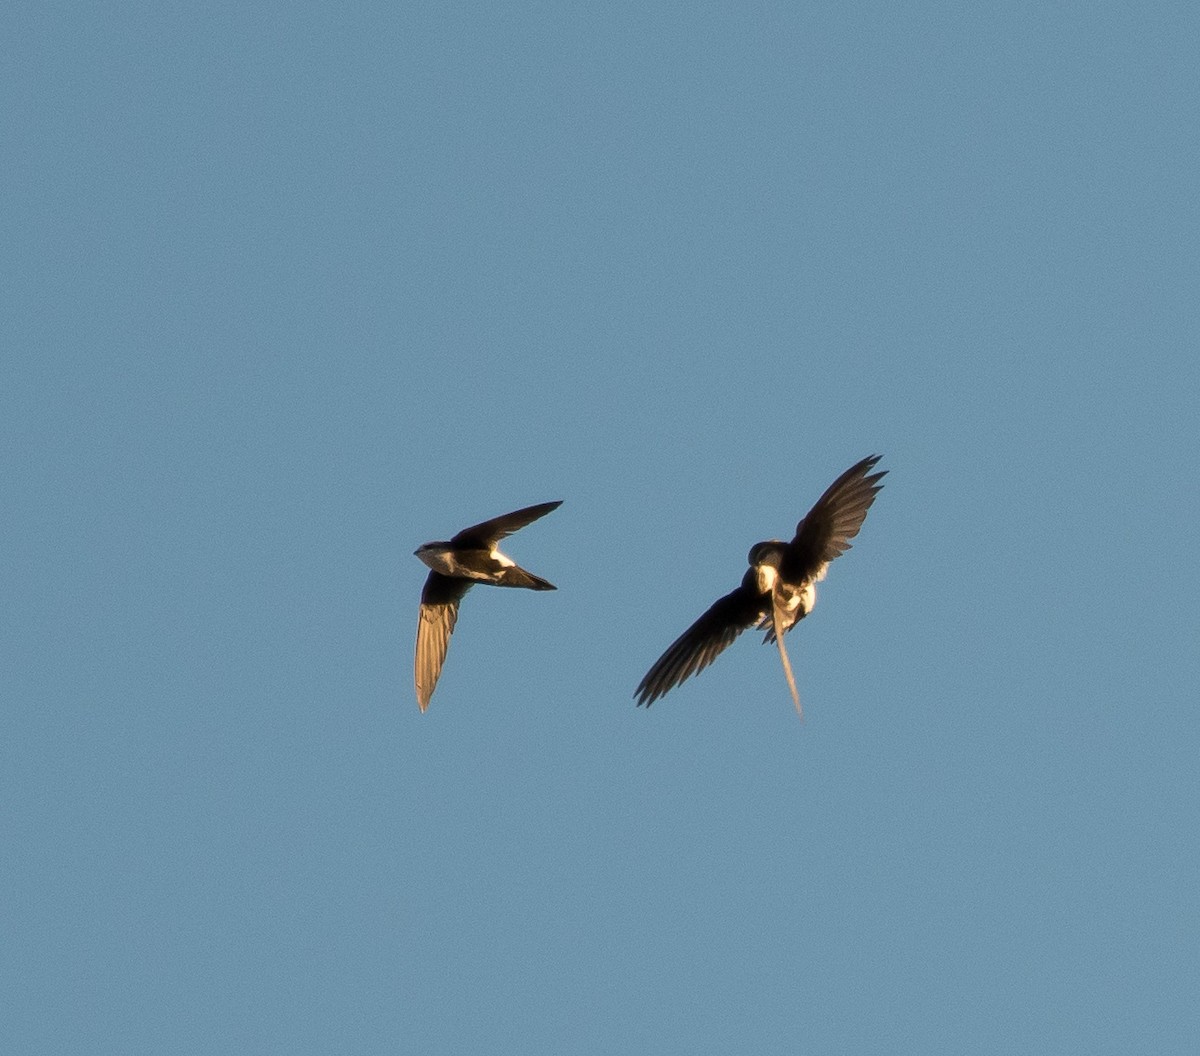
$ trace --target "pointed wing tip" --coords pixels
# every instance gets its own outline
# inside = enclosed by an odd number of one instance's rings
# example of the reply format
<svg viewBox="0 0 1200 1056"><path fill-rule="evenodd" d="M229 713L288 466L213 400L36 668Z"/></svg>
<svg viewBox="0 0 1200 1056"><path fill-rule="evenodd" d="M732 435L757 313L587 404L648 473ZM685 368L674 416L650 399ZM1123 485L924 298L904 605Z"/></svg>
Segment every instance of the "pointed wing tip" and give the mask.
<svg viewBox="0 0 1200 1056"><path fill-rule="evenodd" d="M556 500L549 502L536 504L506 513L471 526L457 533L450 541L457 545L467 545L489 547L556 509L562 505L563 500Z"/></svg>
<svg viewBox="0 0 1200 1056"><path fill-rule="evenodd" d="M666 692L666 689L659 687L652 688L649 683L649 673L638 685L633 694L637 707L649 707Z"/></svg>
<svg viewBox="0 0 1200 1056"><path fill-rule="evenodd" d="M420 682L414 680L414 687L416 699L420 712L424 715L429 705L431 700L434 687L424 688Z"/></svg>

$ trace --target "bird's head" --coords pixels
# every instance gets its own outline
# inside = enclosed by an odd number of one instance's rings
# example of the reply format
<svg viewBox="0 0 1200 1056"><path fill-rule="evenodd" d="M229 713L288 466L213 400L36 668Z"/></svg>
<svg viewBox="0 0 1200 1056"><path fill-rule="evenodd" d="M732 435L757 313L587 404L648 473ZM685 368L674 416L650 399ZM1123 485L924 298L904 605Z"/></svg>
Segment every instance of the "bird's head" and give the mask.
<svg viewBox="0 0 1200 1056"><path fill-rule="evenodd" d="M786 544L780 540L769 540L757 543L751 547L748 556L748 563L752 566L757 567L768 566L775 569L779 568Z"/></svg>
<svg viewBox="0 0 1200 1056"><path fill-rule="evenodd" d="M754 570L757 588L760 594L766 594L772 591L778 578L778 572L784 551L785 544L778 540L768 540L754 545L748 553L748 562Z"/></svg>
<svg viewBox="0 0 1200 1056"><path fill-rule="evenodd" d="M449 544L442 542L427 542L414 551L414 555L426 565L435 571L446 573L450 570L446 566L446 554Z"/></svg>

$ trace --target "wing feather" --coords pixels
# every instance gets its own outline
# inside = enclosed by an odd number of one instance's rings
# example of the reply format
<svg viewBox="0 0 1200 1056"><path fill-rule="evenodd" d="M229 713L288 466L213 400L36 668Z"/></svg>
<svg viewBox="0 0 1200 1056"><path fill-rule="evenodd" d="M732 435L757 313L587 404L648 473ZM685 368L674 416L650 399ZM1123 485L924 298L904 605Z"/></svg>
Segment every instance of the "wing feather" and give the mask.
<svg viewBox="0 0 1200 1056"><path fill-rule="evenodd" d="M703 670L745 630L759 621L767 611L769 599L757 593L750 582L744 580L742 586L718 600L681 635L659 658L640 682L635 693L639 705L649 705L686 679ZM752 570L746 579L754 575Z"/></svg>
<svg viewBox="0 0 1200 1056"><path fill-rule="evenodd" d="M477 524L458 532L450 541L455 546L469 548L490 549L498 542L532 522L544 516L561 505L562 500L533 505Z"/></svg>
<svg viewBox="0 0 1200 1056"><path fill-rule="evenodd" d="M878 492L882 487L881 480L887 471L870 472L882 456L874 455L860 461L839 476L798 524L794 539L789 543L780 566L781 578L790 583L800 583L818 574L823 566L851 548L851 540L857 535Z"/></svg>
<svg viewBox="0 0 1200 1056"><path fill-rule="evenodd" d="M445 576L431 570L422 591L414 661L414 682L418 703L422 713L426 710L443 667L450 637L457 620L459 602L472 584L470 580Z"/></svg>

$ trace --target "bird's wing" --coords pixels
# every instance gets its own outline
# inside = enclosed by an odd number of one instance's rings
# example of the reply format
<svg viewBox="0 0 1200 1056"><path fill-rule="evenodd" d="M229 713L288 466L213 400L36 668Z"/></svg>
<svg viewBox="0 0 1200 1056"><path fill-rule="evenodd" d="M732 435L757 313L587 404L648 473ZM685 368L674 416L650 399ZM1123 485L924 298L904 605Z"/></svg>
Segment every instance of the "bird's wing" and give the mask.
<svg viewBox="0 0 1200 1056"><path fill-rule="evenodd" d="M857 535L876 496L882 486L879 482L887 471L870 473L881 457L876 455L863 459L845 472L829 487L804 518L798 523L795 537L787 546L780 568L780 578L790 583L800 582L817 574L821 567L851 548L850 540Z"/></svg>
<svg viewBox="0 0 1200 1056"><path fill-rule="evenodd" d="M671 689L706 667L746 629L759 621L766 611L769 600L744 581L741 587L719 599L670 646L655 663L640 682L635 693L639 704L648 706Z"/></svg>
<svg viewBox="0 0 1200 1056"><path fill-rule="evenodd" d="M560 500L530 506L489 520L462 530L449 541L456 546L489 549L502 539L552 511L562 504Z"/></svg>
<svg viewBox="0 0 1200 1056"><path fill-rule="evenodd" d="M422 591L414 661L414 682L418 703L422 713L426 710L442 669L450 637L457 620L459 602L473 583L467 579L446 576L431 570Z"/></svg>

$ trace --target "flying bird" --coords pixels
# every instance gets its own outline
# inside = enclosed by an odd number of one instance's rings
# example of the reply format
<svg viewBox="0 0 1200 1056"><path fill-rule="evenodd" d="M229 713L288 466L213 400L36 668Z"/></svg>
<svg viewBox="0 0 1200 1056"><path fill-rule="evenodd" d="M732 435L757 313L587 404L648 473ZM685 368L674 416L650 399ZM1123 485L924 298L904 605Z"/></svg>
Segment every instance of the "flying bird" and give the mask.
<svg viewBox="0 0 1200 1056"><path fill-rule="evenodd" d="M764 642L776 641L797 712L803 714L782 636L812 611L816 600L816 584L825 578L829 562L851 548L851 541L858 533L888 471L871 472L882 456L875 455L861 460L837 478L799 523L792 541L770 540L757 543L749 550L747 570L739 587L718 600L662 654L638 685L635 694L639 706L649 706L668 691L704 669L745 630L754 626L766 631Z"/></svg>
<svg viewBox="0 0 1200 1056"><path fill-rule="evenodd" d="M492 519L462 530L449 540L426 543L413 553L431 569L422 591L414 661L414 682L418 703L422 713L426 710L442 669L451 634L457 621L459 603L468 590L476 583L544 591L557 589L550 582L521 568L496 548L499 541L561 506L561 500L531 506Z"/></svg>

